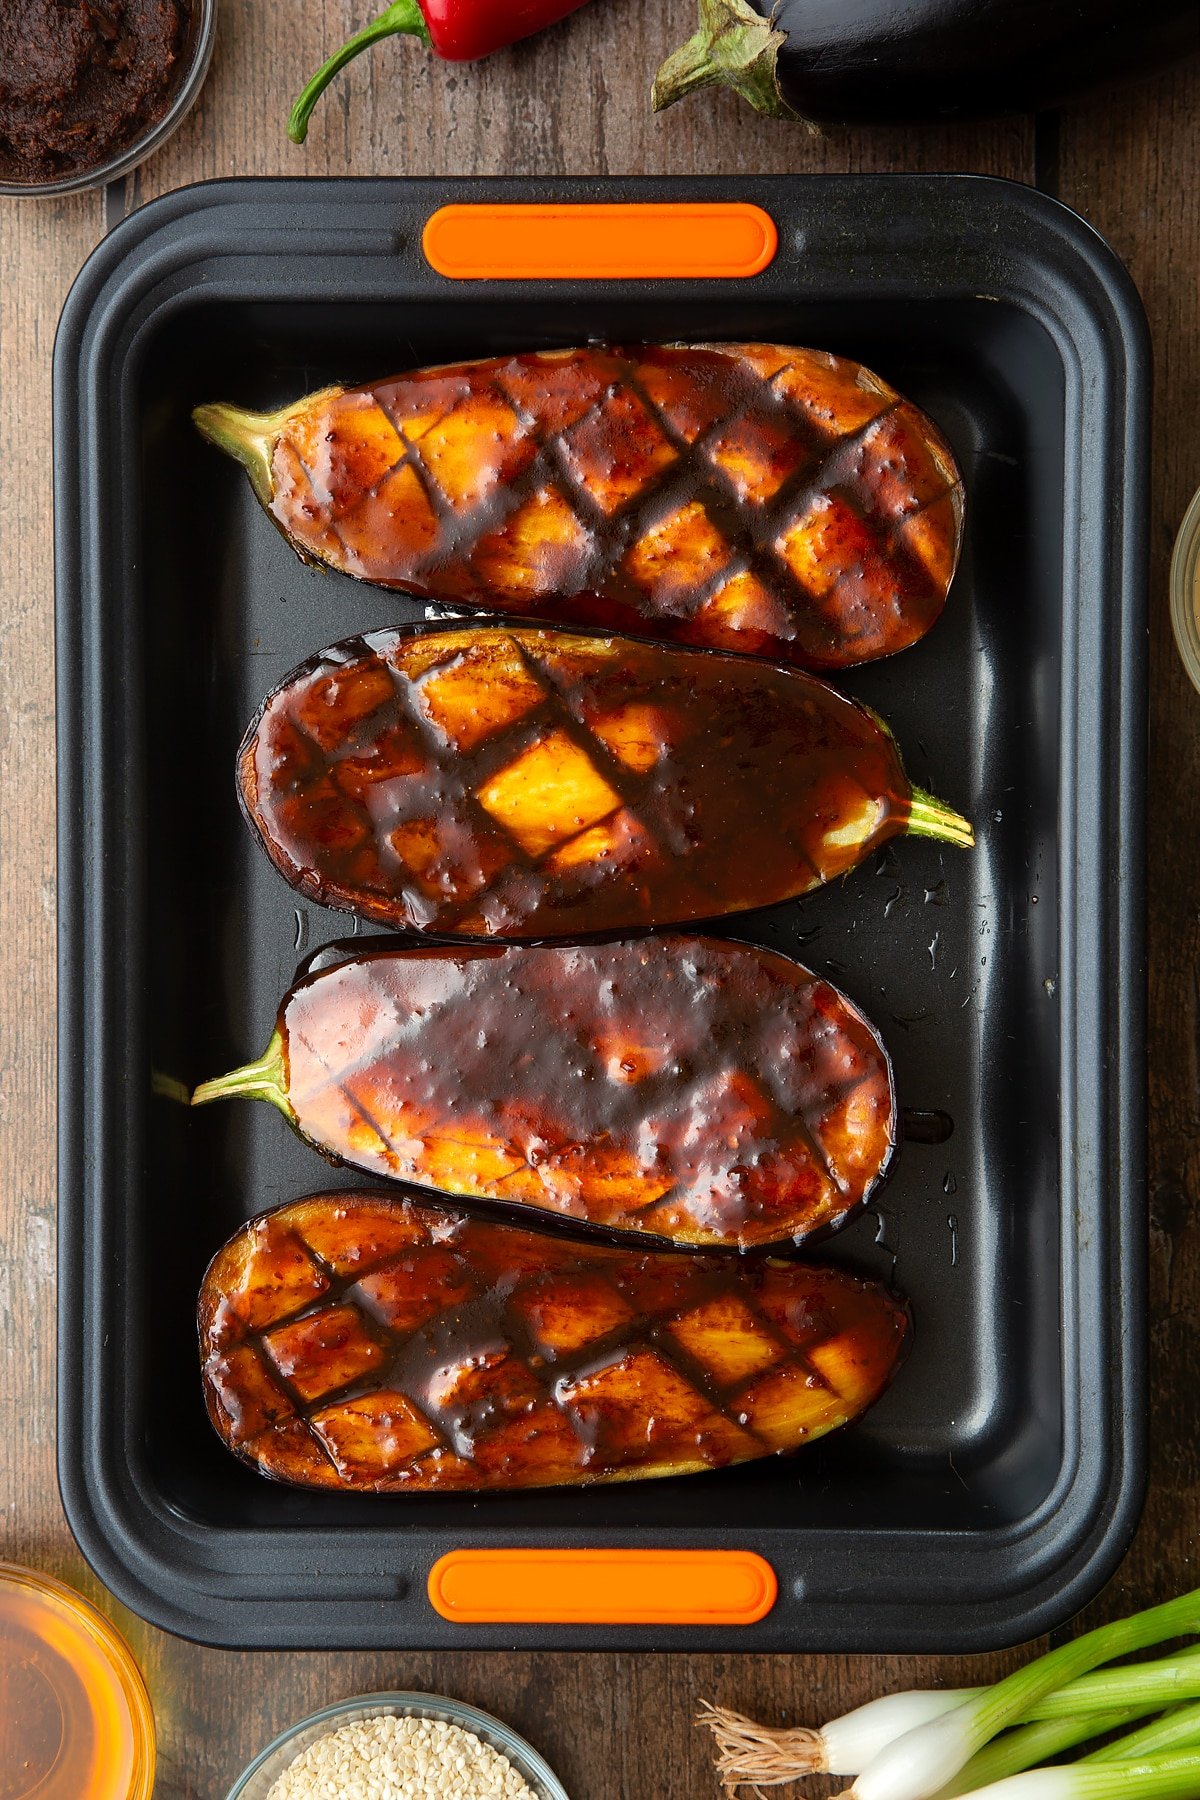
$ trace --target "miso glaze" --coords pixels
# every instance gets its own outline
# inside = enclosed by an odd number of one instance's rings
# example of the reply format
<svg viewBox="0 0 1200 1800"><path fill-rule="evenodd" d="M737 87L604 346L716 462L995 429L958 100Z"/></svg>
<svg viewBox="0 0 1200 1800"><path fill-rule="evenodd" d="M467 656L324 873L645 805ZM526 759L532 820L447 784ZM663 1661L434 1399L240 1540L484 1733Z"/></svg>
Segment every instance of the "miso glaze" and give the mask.
<svg viewBox="0 0 1200 1800"><path fill-rule="evenodd" d="M797 1239L835 1226L865 1199L887 1165L893 1145L894 1103L889 1058L869 1024L839 992L776 952L699 938L662 937L600 946L369 950L301 981L283 1001L278 1020L288 1105L299 1131L323 1150L376 1176L407 1180L448 1193L519 1203L609 1228L658 1234L681 1242L748 1246Z"/></svg>
<svg viewBox="0 0 1200 1800"><path fill-rule="evenodd" d="M382 631L338 645L306 664L270 695L242 745L238 771L244 809L280 872L308 897L395 926L477 937L567 936L707 918L784 900L845 873L893 836L919 828L969 843L966 822L940 808L950 825L923 826L893 740L873 714L809 675L737 657L658 646L645 641L494 628L428 632Z"/></svg>
<svg viewBox="0 0 1200 1800"><path fill-rule="evenodd" d="M198 408L200 430L249 466L260 498L300 553L366 581L497 613L517 613L762 654L809 669L840 668L895 652L920 638L941 612L960 548L964 492L952 455L929 419L870 371L829 353L776 345L732 344L549 351L423 370L351 390L327 389L270 418L219 405Z"/></svg>
<svg viewBox="0 0 1200 1800"><path fill-rule="evenodd" d="M884 1289L843 1272L800 1264L618 1250L490 1223L372 1194L344 1193L307 1198L250 1221L218 1253L205 1276L198 1306L204 1394L212 1423L229 1448L265 1475L300 1486L386 1492L524 1488L686 1474L794 1449L859 1415L887 1386L907 1338L908 1309Z"/></svg>

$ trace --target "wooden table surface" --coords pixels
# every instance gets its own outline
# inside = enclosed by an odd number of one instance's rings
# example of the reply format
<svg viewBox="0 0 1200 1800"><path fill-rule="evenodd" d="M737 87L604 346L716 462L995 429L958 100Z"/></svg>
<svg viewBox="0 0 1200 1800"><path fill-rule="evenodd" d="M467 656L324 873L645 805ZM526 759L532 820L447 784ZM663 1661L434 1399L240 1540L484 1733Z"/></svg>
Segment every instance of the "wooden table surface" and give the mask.
<svg viewBox="0 0 1200 1800"><path fill-rule="evenodd" d="M60 305L80 264L118 214L174 187L215 176L277 174L578 174L972 170L1033 182L1082 211L1126 260L1147 304L1156 352L1151 593L1150 926L1152 1484L1141 1530L1120 1571L1085 1617L1094 1622L1200 1583L1200 1221L1192 1209L1200 1181L1200 705L1175 654L1168 617L1167 568L1173 533L1200 475L1200 65L1170 72L1125 93L1037 121L809 136L803 128L760 121L728 96L702 96L656 120L647 107L649 73L692 28L695 0L599 0L550 34L479 67L452 69L398 42L359 62L321 109L304 151L289 146L281 129L291 95L323 53L369 14L365 0L222 0L217 59L198 108L171 143L120 191L54 201L0 200L0 965L0 1556L45 1567L79 1584L124 1626L146 1671L158 1718L160 1800L221 1800L232 1778L268 1737L309 1709L356 1691L386 1686L437 1689L492 1709L529 1734L559 1771L574 1800L689 1800L717 1793L706 1736L692 1721L700 1698L720 1700L777 1721L825 1718L889 1685L992 1679L1015 1657L880 1660L849 1656L233 1653L198 1648L142 1625L99 1588L77 1552L62 1516L54 1474L55 967L54 746L50 387L51 350Z"/></svg>

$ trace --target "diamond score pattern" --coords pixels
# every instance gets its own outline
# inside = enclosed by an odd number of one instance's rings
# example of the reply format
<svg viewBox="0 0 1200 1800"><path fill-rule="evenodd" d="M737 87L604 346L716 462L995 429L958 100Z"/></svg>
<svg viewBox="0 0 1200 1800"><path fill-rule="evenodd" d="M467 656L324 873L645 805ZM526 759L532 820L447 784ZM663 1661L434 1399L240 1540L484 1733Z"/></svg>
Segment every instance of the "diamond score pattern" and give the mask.
<svg viewBox="0 0 1200 1800"><path fill-rule="evenodd" d="M669 635L741 651L775 647L807 667L841 667L914 641L940 608L956 558L961 525L961 485L950 453L925 415L861 366L819 351L733 344L536 354L463 365L343 393L285 427L276 454L276 517L311 552L365 578L507 612L537 607L584 622L620 624L613 608L660 618ZM806 551L814 507L833 502L845 555L833 578ZM742 584L749 584L746 608L736 605ZM720 588L724 607L707 605Z"/></svg>
<svg viewBox="0 0 1200 1800"><path fill-rule="evenodd" d="M907 1330L904 1308L871 1283L808 1264L732 1266L722 1259L628 1252L556 1239L383 1197L348 1192L299 1201L245 1225L214 1260L200 1297L200 1325L206 1399L215 1427L232 1449L268 1474L303 1485L388 1491L548 1485L692 1471L790 1449L847 1421L875 1398L889 1375Z"/></svg>
<svg viewBox="0 0 1200 1800"><path fill-rule="evenodd" d="M555 873L623 854L654 856L654 841L637 814L637 792L652 773L664 726L645 706L630 706L587 731L551 670L536 658L536 637L494 631L438 634L438 660L413 675L424 655L421 640L394 636L353 640L357 658L287 689L288 712L268 713L259 727L260 749L276 780L282 760L288 776L284 805L303 813L308 833L317 807L323 841L353 850L364 886L383 885L383 864L392 890L398 862L405 899L419 918L423 904L435 904L443 921L521 865L545 865Z"/></svg>

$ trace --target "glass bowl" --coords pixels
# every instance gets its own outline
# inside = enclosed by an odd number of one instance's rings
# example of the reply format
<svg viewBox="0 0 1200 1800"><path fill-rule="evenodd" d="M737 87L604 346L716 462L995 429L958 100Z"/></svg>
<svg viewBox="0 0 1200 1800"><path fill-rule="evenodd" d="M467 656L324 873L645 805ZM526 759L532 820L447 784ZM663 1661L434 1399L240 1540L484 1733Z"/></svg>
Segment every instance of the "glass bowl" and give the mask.
<svg viewBox="0 0 1200 1800"><path fill-rule="evenodd" d="M1200 690L1200 490L1194 496L1184 516L1175 542L1170 571L1170 598L1172 622L1178 650L1193 684Z"/></svg>
<svg viewBox="0 0 1200 1800"><path fill-rule="evenodd" d="M0 1562L0 1775L0 1789L17 1800L151 1800L155 1769L155 1721L144 1682L127 1644L113 1625L74 1589L40 1572Z"/></svg>
<svg viewBox="0 0 1200 1800"><path fill-rule="evenodd" d="M217 22L217 0L194 0L188 37L181 60L182 70L165 114L125 147L97 166L42 183L26 183L0 180L0 196L41 197L62 195L103 187L127 174L162 146L177 129L195 103L204 84L212 58Z"/></svg>
<svg viewBox="0 0 1200 1800"><path fill-rule="evenodd" d="M384 1692L356 1696L321 1709L274 1739L246 1769L231 1789L226 1800L264 1800L276 1780L301 1753L323 1736L349 1723L385 1715L405 1717L419 1716L459 1726L505 1756L541 1800L570 1800L556 1775L533 1747L502 1721L470 1705L436 1695L417 1692Z"/></svg>

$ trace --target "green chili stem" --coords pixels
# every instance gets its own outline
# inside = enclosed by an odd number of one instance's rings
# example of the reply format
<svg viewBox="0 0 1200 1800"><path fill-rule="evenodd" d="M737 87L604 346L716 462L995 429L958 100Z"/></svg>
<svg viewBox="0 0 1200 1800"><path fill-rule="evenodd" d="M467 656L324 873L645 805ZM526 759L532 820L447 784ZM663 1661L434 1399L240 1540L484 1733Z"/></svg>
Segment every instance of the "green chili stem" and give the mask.
<svg viewBox="0 0 1200 1800"><path fill-rule="evenodd" d="M380 16L346 41L310 79L294 102L287 125L287 135L295 144L302 144L306 138L310 117L316 102L335 75L366 48L390 35L411 35L430 47L431 41L429 30L417 0L394 0Z"/></svg>
<svg viewBox="0 0 1200 1800"><path fill-rule="evenodd" d="M294 1124L295 1116L287 1095L287 1080L282 1034L276 1030L264 1055L257 1061L198 1085L191 1097L191 1105L203 1105L215 1100L241 1097L264 1100L275 1106Z"/></svg>
<svg viewBox="0 0 1200 1800"><path fill-rule="evenodd" d="M910 835L926 837L952 844L961 848L972 848L975 842L973 829L969 821L932 795L917 787L912 787L907 831Z"/></svg>

